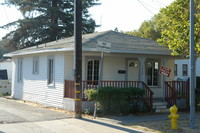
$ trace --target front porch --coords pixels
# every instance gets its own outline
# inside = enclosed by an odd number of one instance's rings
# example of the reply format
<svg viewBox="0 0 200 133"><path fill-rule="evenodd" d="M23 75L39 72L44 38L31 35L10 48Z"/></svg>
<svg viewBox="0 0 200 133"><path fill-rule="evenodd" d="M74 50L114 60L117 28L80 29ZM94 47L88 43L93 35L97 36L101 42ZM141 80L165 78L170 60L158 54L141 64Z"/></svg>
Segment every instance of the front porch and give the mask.
<svg viewBox="0 0 200 133"><path fill-rule="evenodd" d="M142 81L99 81L101 82L95 81L82 81L82 92L83 92L88 89L96 89L99 87L118 87L122 88L133 87L140 88L145 90L145 93L142 99L148 111L152 111L153 109L153 105L154 99L153 94L154 94L152 90ZM183 105L179 105L178 100L182 98L187 99L189 99L189 82L187 81L165 81L165 93L164 91L165 96L163 99L167 102L167 106L168 108L172 106L173 105L181 106ZM64 87L65 88L64 93L64 98L73 99L75 99L75 94L74 81L72 80L65 80ZM88 100L87 99L84 93L82 93L82 100L84 101Z"/></svg>

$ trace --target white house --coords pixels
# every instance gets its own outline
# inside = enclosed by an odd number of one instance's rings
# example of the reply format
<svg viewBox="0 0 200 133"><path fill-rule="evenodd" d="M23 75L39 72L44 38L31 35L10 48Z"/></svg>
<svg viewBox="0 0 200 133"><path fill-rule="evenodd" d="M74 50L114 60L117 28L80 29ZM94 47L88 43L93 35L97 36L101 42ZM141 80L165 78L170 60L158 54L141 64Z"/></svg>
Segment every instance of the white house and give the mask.
<svg viewBox="0 0 200 133"><path fill-rule="evenodd" d="M191 71L190 73L190 63L189 59L182 59L180 60L175 60L175 64L174 68L175 66L174 72L175 76L174 74L174 80L180 80L187 81L189 79ZM200 58L197 58L196 63L196 76L199 77L200 77L200 68L199 70L200 66Z"/></svg>
<svg viewBox="0 0 200 133"><path fill-rule="evenodd" d="M12 69L12 61L11 59L8 59L0 61L0 93L6 94L10 94L11 92L11 85Z"/></svg>
<svg viewBox="0 0 200 133"><path fill-rule="evenodd" d="M6 70L7 72L7 76L8 80L11 80L12 76L12 60L10 59L6 59L8 60L1 61L0 64L0 70Z"/></svg>
<svg viewBox="0 0 200 133"><path fill-rule="evenodd" d="M103 62L101 81L141 81L154 92L153 98L164 98L164 80L174 80L173 73L168 77L159 74L160 66L165 66L169 68L173 71L174 67L174 61L176 57L171 56L171 51L167 48L158 44L155 41L112 31L105 31L107 32L102 32L83 35L82 40L83 51L82 56L82 81L93 81L98 80L99 74L99 69L101 57L101 52L97 50L97 44L99 41L109 43L111 44L111 49L110 53L105 53L104 56L104 64ZM62 108L68 108L68 103L65 103L65 98L64 94L65 88L64 84L66 80L73 80L74 49L74 40L73 36L68 38L48 43L33 47L27 48L3 55L12 57L13 63L12 88L12 98L21 99L32 101L49 106L52 106Z"/></svg>

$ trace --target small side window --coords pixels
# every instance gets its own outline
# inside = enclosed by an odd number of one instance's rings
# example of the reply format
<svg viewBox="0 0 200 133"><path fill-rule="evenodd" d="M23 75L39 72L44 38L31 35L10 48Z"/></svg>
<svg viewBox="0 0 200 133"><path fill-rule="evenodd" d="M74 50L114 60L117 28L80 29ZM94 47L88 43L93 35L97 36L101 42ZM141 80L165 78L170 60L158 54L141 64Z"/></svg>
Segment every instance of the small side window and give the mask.
<svg viewBox="0 0 200 133"><path fill-rule="evenodd" d="M23 82L23 60L24 59L20 58L18 60L18 66L17 64L18 68L18 74L17 78L18 82Z"/></svg>
<svg viewBox="0 0 200 133"><path fill-rule="evenodd" d="M182 76L188 76L188 65L187 64L183 64L182 67Z"/></svg>
<svg viewBox="0 0 200 133"><path fill-rule="evenodd" d="M177 76L177 70L178 72L177 68L177 64L175 64L174 67L174 76Z"/></svg>
<svg viewBox="0 0 200 133"><path fill-rule="evenodd" d="M47 78L47 84L49 85L53 85L54 83L54 66L55 68L54 64L55 62L54 61L54 57L53 56L49 56L48 59L48 63L47 61L48 65L47 67L48 67L47 71L48 69L47 75L48 73Z"/></svg>
<svg viewBox="0 0 200 133"><path fill-rule="evenodd" d="M33 60L33 74L39 74L39 57L34 57Z"/></svg>

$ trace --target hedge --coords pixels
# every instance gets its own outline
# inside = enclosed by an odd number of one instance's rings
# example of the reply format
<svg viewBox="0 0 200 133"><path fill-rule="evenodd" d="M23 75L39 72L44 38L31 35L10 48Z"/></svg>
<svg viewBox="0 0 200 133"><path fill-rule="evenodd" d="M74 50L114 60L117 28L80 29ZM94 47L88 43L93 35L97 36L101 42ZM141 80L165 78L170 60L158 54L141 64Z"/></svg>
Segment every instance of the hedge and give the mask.
<svg viewBox="0 0 200 133"><path fill-rule="evenodd" d="M141 110L138 106L138 102L141 102L141 99L145 92L145 90L138 88L132 88L134 87L127 88L109 87L102 87L97 90L91 89L85 91L86 97L89 99L87 100L92 100L96 101L100 104L101 108L105 114L125 114L138 112ZM141 109L144 110L146 109Z"/></svg>

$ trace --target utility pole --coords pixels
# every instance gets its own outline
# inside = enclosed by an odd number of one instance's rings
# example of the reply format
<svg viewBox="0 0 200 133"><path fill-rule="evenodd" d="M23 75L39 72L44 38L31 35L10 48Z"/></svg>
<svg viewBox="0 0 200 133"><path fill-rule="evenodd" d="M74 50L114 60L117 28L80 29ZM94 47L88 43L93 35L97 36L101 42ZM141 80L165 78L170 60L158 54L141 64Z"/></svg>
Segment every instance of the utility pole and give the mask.
<svg viewBox="0 0 200 133"><path fill-rule="evenodd" d="M190 79L190 128L195 128L195 69L193 68L195 68L194 64L195 66L194 59L194 0L190 0L190 72L191 70Z"/></svg>
<svg viewBox="0 0 200 133"><path fill-rule="evenodd" d="M75 92L75 118L81 118L82 116L82 0L74 0L74 43L74 68L75 72L74 70Z"/></svg>

